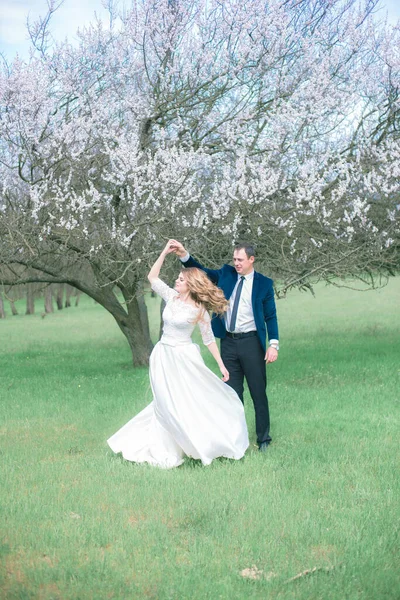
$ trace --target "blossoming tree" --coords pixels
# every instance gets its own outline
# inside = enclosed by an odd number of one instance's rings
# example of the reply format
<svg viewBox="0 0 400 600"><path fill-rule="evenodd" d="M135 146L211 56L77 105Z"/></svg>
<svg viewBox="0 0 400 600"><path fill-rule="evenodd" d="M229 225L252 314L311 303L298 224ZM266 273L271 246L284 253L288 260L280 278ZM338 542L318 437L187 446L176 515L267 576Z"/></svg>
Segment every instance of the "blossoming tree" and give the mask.
<svg viewBox="0 0 400 600"><path fill-rule="evenodd" d="M0 271L3 284L30 282L69 283L95 299L113 315L131 346L134 364L145 364L151 347L145 310L140 293L147 268L169 236L184 240L198 257L216 265L230 256L233 241L245 238L256 242L260 260L279 283L277 292L284 293L293 286L307 286L314 280L353 275L363 279L393 272L398 265L400 147L399 142L399 30L373 20L374 0L359 4L352 0L272 0L267 3L258 0L137 0L116 20L112 7L109 28L98 22L79 33L79 46L63 43L46 47L47 18L31 27L33 46L30 60L3 64L0 81Z"/></svg>

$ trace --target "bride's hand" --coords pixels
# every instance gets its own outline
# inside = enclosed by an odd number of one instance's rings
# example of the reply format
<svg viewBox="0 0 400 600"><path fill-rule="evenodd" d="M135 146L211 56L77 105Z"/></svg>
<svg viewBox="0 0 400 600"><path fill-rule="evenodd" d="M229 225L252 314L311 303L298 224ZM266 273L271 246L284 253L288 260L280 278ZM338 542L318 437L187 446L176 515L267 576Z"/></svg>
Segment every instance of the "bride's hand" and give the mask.
<svg viewBox="0 0 400 600"><path fill-rule="evenodd" d="M181 258L185 256L187 253L186 249L184 248L183 244L176 240L173 239L169 241L173 243L172 244L174 248L173 250L177 256Z"/></svg>
<svg viewBox="0 0 400 600"><path fill-rule="evenodd" d="M162 253L165 255L175 252L176 252L176 248L175 241L170 239L167 243Z"/></svg>
<svg viewBox="0 0 400 600"><path fill-rule="evenodd" d="M220 367L220 370L222 375L222 379L225 383L226 382L229 380L229 373L225 366L224 365Z"/></svg>

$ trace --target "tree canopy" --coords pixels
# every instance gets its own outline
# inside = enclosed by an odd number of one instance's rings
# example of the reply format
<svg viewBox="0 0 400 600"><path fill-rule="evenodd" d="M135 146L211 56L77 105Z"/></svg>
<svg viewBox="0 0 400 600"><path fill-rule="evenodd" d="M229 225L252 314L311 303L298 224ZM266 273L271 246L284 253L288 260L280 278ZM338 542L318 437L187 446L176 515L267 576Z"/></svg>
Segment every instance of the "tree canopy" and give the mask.
<svg viewBox="0 0 400 600"><path fill-rule="evenodd" d="M194 254L212 266L229 259L235 241L246 239L256 244L259 258L282 292L317 280L353 276L375 285L375 277L394 273L399 266L400 82L400 31L372 18L376 0L360 3L353 0L225 0L135 0L125 12L117 15L110 4L110 26L97 22L80 32L77 47L65 42L48 46L48 17L31 26L32 52L28 62L16 57L11 64L3 63L0 76L0 259L2 280L6 283L29 281L68 282L97 299L112 313L131 344L136 364L146 361L137 346L149 348L145 325L146 317L137 300L148 267L169 236L183 240Z"/></svg>

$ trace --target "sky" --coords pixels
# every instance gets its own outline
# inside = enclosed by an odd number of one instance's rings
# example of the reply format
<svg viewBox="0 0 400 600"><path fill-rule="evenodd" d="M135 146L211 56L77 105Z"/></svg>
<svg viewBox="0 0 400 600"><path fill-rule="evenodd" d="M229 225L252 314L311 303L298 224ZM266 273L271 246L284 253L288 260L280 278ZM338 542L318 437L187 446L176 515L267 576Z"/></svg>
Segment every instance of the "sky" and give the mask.
<svg viewBox="0 0 400 600"><path fill-rule="evenodd" d="M46 0L0 0L0 52L10 61L17 53L24 58L28 58L29 48L28 36L26 28L26 22L28 15L32 21L46 14L47 6ZM77 29L82 27L92 21L95 13L101 18L108 22L108 12L104 9L102 0L64 0L64 3L53 16L51 29L53 37L58 40L63 40L66 36L72 43ZM382 16L388 11L389 20L394 26L400 19L400 0L381 0Z"/></svg>
<svg viewBox="0 0 400 600"><path fill-rule="evenodd" d="M16 53L25 58L29 57L29 43L26 25L27 17L33 22L40 16L44 17L47 12L47 0L0 0L0 50L8 59L12 59ZM51 32L54 38L62 42L67 36L70 41L74 39L76 31L94 20L95 13L108 23L108 14L103 5L102 0L64 0L64 2L52 17L51 26Z"/></svg>

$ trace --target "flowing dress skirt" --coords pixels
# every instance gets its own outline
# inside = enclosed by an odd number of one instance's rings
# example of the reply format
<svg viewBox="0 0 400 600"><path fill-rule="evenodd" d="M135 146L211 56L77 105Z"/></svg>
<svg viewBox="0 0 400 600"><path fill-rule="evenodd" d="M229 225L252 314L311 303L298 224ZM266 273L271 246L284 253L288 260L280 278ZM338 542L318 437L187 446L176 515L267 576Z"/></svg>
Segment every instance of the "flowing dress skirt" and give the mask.
<svg viewBox="0 0 400 600"><path fill-rule="evenodd" d="M145 462L164 468L176 467L183 463L185 455L202 461L204 465L210 464L214 458L223 457L238 459L242 458L249 444L248 435L243 406L237 394L206 366L201 356L199 348L195 343L172 345L161 341L157 343L150 357L150 380L154 399L148 406L108 439L108 444L115 453L121 453L125 459L138 463Z"/></svg>

